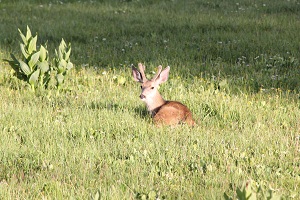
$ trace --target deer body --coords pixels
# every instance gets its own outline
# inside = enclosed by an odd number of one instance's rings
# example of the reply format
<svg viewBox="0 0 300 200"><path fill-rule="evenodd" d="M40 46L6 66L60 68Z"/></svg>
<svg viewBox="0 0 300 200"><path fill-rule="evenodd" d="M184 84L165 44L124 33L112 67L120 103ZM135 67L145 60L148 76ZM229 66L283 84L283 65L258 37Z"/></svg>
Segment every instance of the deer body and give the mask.
<svg viewBox="0 0 300 200"><path fill-rule="evenodd" d="M192 117L192 113L190 111L186 106L179 102L175 101L168 101L164 100L158 91L158 85L166 81L167 81L169 73L170 67L168 67L162 71L162 66L158 66L158 71L154 78L150 80L147 79L144 72L145 68L140 62L139 65L139 70L132 66L132 73L135 80L136 81L141 83L141 87L142 91L140 97L141 100L144 101L153 118L154 123L157 125L174 125L182 123L186 123L191 126L196 125Z"/></svg>

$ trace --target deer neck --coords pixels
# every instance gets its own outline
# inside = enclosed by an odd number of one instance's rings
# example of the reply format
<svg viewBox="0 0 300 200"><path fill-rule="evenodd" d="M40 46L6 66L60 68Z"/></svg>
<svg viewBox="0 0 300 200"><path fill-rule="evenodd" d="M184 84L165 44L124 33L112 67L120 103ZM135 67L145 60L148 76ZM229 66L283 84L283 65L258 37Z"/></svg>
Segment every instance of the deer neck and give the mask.
<svg viewBox="0 0 300 200"><path fill-rule="evenodd" d="M148 99L145 101L147 108L151 113L152 115L156 113L152 113L156 110L166 103L166 102L158 92L157 92L155 96L153 98L149 99Z"/></svg>

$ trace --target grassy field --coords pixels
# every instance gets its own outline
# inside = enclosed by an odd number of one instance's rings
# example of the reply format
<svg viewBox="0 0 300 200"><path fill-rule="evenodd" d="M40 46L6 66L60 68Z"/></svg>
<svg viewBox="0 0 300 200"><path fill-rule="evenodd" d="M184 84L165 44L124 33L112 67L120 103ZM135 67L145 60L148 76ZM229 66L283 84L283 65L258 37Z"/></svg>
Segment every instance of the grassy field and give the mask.
<svg viewBox="0 0 300 200"><path fill-rule="evenodd" d="M269 0L212 1L147 0L55 1L38 0L20 1L9 1L1 0L0 8L0 199L97 199L98 193L101 199L241 199L250 194L252 199L299 199L300 181L300 111L299 95L300 59L299 43L300 39L300 0L273 1ZM59 93L54 89L31 91L29 86L16 78L10 66L3 59L10 59L10 52L21 57L18 27L25 33L27 24L31 31L38 34L38 44L47 43L51 59L61 39L72 44L71 59L75 66L68 76L63 90ZM159 64L172 67L168 82L161 85L160 90L165 99L178 100L187 105L193 113L198 125L192 129L184 125L176 127L154 127L144 105L139 99L140 88L131 77L131 63L136 66L139 61L146 64L149 77Z"/></svg>

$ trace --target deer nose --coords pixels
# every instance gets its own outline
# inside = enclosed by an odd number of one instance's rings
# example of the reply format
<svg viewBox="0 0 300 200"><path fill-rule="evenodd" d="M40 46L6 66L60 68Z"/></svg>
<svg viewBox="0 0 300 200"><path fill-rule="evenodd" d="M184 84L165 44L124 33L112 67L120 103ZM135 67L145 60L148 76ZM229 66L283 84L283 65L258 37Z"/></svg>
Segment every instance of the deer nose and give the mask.
<svg viewBox="0 0 300 200"><path fill-rule="evenodd" d="M146 96L142 94L140 95L140 99L142 99L146 98Z"/></svg>

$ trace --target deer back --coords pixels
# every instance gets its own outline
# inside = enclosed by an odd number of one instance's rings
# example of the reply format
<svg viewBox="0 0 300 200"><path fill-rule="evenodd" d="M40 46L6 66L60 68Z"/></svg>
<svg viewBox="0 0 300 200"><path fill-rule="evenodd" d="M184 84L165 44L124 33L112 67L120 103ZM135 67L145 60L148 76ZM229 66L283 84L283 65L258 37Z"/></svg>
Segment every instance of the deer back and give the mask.
<svg viewBox="0 0 300 200"><path fill-rule="evenodd" d="M186 123L190 126L194 126L195 125L195 121L193 119L192 114L188 107L181 103L176 101L166 101L162 106L156 109L152 112L152 116L155 124L158 125L171 125L182 124Z"/></svg>

